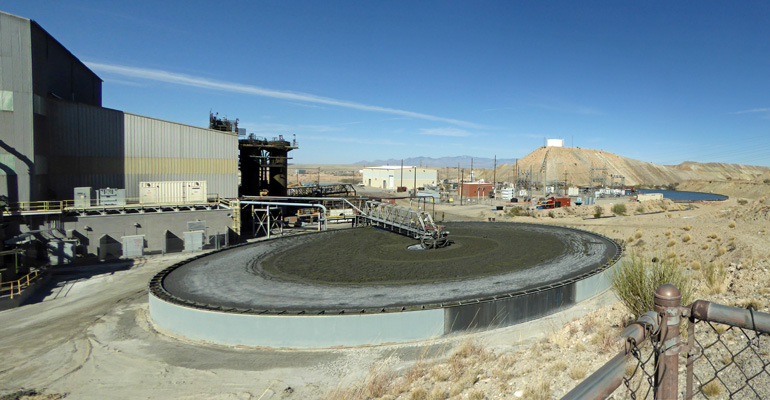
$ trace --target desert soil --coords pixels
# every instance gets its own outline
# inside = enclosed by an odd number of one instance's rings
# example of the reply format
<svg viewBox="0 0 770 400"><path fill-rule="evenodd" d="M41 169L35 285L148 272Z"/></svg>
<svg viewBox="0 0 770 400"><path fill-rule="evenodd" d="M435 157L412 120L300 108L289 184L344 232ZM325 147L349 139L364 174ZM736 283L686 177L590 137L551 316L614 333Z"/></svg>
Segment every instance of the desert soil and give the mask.
<svg viewBox="0 0 770 400"><path fill-rule="evenodd" d="M304 350L230 347L190 342L155 332L147 316L147 283L155 273L184 258L185 254L146 257L123 267L100 266L59 269L48 289L35 303L0 312L0 399L364 399L451 399L559 398L616 354L618 333L629 322L630 314L611 292L547 318L506 328L441 338L432 341L347 348ZM770 203L759 197L754 200L684 205L664 201L640 204L624 202L627 215L613 216L613 200L601 205L604 218L593 218L594 207L573 207L553 211L539 210L528 216L507 217L503 211L490 211L490 204L459 206L437 205L437 219L517 221L564 225L594 231L626 242L627 253L676 260L697 285L697 298L740 307L751 303L767 313L770 294L770 248L767 234ZM707 279L707 265L716 266L717 279Z"/></svg>

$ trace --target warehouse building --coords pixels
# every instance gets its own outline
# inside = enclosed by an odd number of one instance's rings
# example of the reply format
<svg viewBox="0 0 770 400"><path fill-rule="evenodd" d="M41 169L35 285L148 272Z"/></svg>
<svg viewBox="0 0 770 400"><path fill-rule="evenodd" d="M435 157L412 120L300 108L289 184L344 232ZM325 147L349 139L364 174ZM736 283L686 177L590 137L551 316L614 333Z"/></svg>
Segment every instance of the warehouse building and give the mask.
<svg viewBox="0 0 770 400"><path fill-rule="evenodd" d="M395 190L401 186L405 187L409 190L413 190L415 187L436 186L438 181L438 170L412 166L379 166L364 168L362 171L364 185L371 187L389 190Z"/></svg>
<svg viewBox="0 0 770 400"><path fill-rule="evenodd" d="M232 198L237 197L238 151L237 133L205 129L122 112L102 107L101 79L35 22L24 18L0 12L0 195L6 196L9 202L73 199L74 187L113 188L125 189L128 199L139 197L139 182L156 181L207 181L209 194Z"/></svg>

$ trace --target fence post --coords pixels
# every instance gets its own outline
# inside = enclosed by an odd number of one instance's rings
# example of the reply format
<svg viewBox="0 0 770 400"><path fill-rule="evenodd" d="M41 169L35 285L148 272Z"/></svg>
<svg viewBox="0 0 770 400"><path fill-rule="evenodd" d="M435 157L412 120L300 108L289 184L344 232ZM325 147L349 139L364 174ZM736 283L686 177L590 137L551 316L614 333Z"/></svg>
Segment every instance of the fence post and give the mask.
<svg viewBox="0 0 770 400"><path fill-rule="evenodd" d="M660 331L658 341L658 347L655 358L655 399L662 400L676 399L678 395L678 366L680 346L680 316L681 294L677 287L671 284L664 284L657 289L654 295L655 310L660 316Z"/></svg>

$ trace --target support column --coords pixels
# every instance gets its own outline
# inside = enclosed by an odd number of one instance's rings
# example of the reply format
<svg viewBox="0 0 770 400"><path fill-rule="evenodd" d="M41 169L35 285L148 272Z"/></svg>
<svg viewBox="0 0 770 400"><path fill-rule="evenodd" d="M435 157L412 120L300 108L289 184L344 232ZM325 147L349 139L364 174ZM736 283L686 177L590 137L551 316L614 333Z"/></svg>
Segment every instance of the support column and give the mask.
<svg viewBox="0 0 770 400"><path fill-rule="evenodd" d="M677 287L671 284L664 284L655 291L654 298L655 310L660 316L660 329L655 358L656 369L655 374L655 399L676 399L678 395L678 371L679 353L681 348L680 335L681 294Z"/></svg>

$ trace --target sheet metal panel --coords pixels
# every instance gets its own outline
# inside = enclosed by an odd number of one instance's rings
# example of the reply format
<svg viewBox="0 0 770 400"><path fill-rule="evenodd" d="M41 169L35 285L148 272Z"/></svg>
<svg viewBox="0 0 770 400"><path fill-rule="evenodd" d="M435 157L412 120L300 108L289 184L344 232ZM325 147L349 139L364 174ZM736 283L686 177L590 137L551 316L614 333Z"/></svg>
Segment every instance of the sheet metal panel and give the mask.
<svg viewBox="0 0 770 400"><path fill-rule="evenodd" d="M70 199L72 187L89 186L97 188L125 188L123 152L124 146L123 121L121 112L114 110L78 103L47 99L46 106L48 115L46 132L40 133L46 139L38 142L46 148L39 152L45 155L48 166L47 171L49 188L59 199Z"/></svg>
<svg viewBox="0 0 770 400"><path fill-rule="evenodd" d="M576 304L575 283L531 293L528 293L509 298L505 298L492 301L473 303L445 308L445 334L458 331L485 329L511 325L536 319L559 311Z"/></svg>
<svg viewBox="0 0 770 400"><path fill-rule="evenodd" d="M138 197L138 186L141 181L208 181L207 194L217 194L223 197L237 197L238 151L238 139L236 134L210 130L132 114L125 114L126 144L125 152L126 182L129 197Z"/></svg>
<svg viewBox="0 0 770 400"><path fill-rule="evenodd" d="M21 157L0 149L0 175L3 179L0 184L1 194L8 195L11 201L28 201L34 199L35 194L31 190L30 170L34 170L35 156L33 137L31 53L30 20L0 12L0 84L0 89L12 92L14 112L0 112L0 140L20 153ZM6 179L6 175L11 176L15 175L16 179Z"/></svg>

